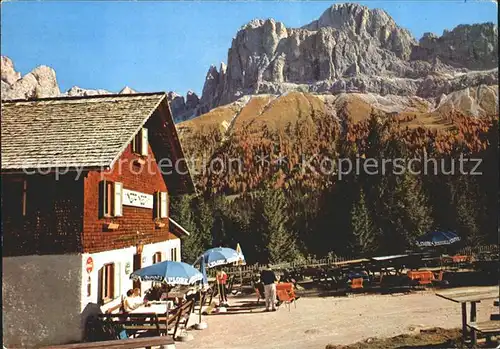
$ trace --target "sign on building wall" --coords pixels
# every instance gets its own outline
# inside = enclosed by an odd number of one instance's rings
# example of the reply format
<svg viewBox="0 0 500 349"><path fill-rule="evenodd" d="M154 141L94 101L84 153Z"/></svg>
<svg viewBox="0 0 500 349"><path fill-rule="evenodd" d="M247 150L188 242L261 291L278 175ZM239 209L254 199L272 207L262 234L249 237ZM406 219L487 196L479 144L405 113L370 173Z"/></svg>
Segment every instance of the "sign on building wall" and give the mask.
<svg viewBox="0 0 500 349"><path fill-rule="evenodd" d="M87 273L89 273L90 274L93 270L94 265L92 257L89 256L87 259L86 264L86 269Z"/></svg>
<svg viewBox="0 0 500 349"><path fill-rule="evenodd" d="M145 208L153 209L153 194L147 194L127 189L123 189L123 205L138 207Z"/></svg>
<svg viewBox="0 0 500 349"><path fill-rule="evenodd" d="M131 273L132 269L131 271L131 266L130 262L126 262L125 267L125 272L127 275Z"/></svg>

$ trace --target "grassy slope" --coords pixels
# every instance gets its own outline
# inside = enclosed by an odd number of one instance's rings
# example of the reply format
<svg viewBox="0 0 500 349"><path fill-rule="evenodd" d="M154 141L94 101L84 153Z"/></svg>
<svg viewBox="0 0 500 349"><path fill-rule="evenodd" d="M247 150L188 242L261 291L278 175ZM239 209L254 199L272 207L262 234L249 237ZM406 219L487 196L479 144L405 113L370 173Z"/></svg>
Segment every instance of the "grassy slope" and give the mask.
<svg viewBox="0 0 500 349"><path fill-rule="evenodd" d="M302 175L294 172L294 167L300 160L298 154L323 154L332 155L335 141L338 137L341 120L347 119L349 125L362 125L369 117L372 111L385 113L386 117L398 120L400 129L408 133L402 137L417 147L422 146L422 139L417 139L419 134L426 134L437 141L447 142L457 134L460 138L460 126L455 119L449 117L449 112L459 107L467 108L468 103L463 102L471 99L484 110L495 110L495 95L488 86L480 93L474 88L450 99L435 111L431 103L416 97L385 97L357 94L343 94L336 96L324 96L295 92L286 94L277 98L272 96L254 96L245 104L233 104L217 108L199 117L177 125L183 147L188 157L198 159L203 157L206 162L212 157L225 158L242 158L246 171L230 178L224 178L207 175L194 176L199 184L224 190L228 194L259 187L264 180L280 186L291 179L305 182L318 180L314 176ZM255 165L255 156L260 153L287 155L287 166L277 170ZM199 171L202 161L190 167ZM364 132L362 127L357 131L360 135Z"/></svg>

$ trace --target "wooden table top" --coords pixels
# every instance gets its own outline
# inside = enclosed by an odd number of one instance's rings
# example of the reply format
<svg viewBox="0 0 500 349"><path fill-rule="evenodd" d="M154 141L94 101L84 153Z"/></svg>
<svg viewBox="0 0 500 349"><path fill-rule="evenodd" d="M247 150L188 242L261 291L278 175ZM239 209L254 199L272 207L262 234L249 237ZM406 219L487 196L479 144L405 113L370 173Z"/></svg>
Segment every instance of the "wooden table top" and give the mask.
<svg viewBox="0 0 500 349"><path fill-rule="evenodd" d="M435 295L451 301L459 303L472 302L477 302L483 300L491 299L495 299L499 298L499 293L500 291L499 286L488 286L484 287L467 287L455 288L441 291Z"/></svg>
<svg viewBox="0 0 500 349"><path fill-rule="evenodd" d="M168 302L164 301L162 302L152 302L150 306L149 307L143 306L140 307L130 312L131 313L148 313L165 314L167 310L167 303ZM174 306L173 302L169 301L167 301L170 303L168 307L171 311L174 307Z"/></svg>

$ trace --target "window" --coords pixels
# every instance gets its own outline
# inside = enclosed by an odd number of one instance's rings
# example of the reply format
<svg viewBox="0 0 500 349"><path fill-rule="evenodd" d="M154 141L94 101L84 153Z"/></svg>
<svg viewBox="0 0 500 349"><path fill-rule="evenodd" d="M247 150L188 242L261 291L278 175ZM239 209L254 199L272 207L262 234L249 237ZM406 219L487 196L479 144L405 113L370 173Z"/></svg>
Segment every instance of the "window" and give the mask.
<svg viewBox="0 0 500 349"><path fill-rule="evenodd" d="M103 217L112 217L110 216L121 217L123 214L123 184L119 182L111 182L105 180L100 182L100 216Z"/></svg>
<svg viewBox="0 0 500 349"><path fill-rule="evenodd" d="M92 293L91 291L92 289L91 285L92 281L90 276L89 275L87 282L87 297L90 297Z"/></svg>
<svg viewBox="0 0 500 349"><path fill-rule="evenodd" d="M103 303L106 303L112 300L114 296L115 278L115 272L114 263L104 265L99 272L100 284L101 288L100 289L100 298Z"/></svg>
<svg viewBox="0 0 500 349"><path fill-rule="evenodd" d="M166 192L156 192L155 195L155 218L159 219L162 218L167 218L168 216L169 210L168 208L169 204L168 193Z"/></svg>
<svg viewBox="0 0 500 349"><path fill-rule="evenodd" d="M26 211L27 193L27 181L25 180L23 180L22 201L22 216L26 216Z"/></svg>
<svg viewBox="0 0 500 349"><path fill-rule="evenodd" d="M2 187L2 211L6 217L17 218L21 218L27 215L27 181L24 179L18 179L20 178L13 179L9 178L4 180Z"/></svg>
<svg viewBox="0 0 500 349"><path fill-rule="evenodd" d="M131 145L132 149L132 152L143 156L147 156L148 154L148 132L146 128L142 128L134 138L132 141Z"/></svg>
<svg viewBox="0 0 500 349"><path fill-rule="evenodd" d="M162 253L160 252L156 252L153 256L153 264L158 263L162 261Z"/></svg>
<svg viewBox="0 0 500 349"><path fill-rule="evenodd" d="M177 261L177 248L172 248L171 251L171 257L170 255L171 259L169 260L173 261Z"/></svg>

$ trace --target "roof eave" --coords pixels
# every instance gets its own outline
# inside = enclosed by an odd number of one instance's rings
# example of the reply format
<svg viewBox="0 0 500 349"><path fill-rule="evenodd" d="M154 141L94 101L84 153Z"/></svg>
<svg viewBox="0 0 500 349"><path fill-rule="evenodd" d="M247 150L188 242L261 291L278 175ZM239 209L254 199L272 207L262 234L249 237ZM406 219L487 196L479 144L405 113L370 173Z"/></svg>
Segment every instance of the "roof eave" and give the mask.
<svg viewBox="0 0 500 349"><path fill-rule="evenodd" d="M169 221L180 231L185 235L188 236L190 236L190 233L178 223L175 221L170 217L169 216Z"/></svg>

